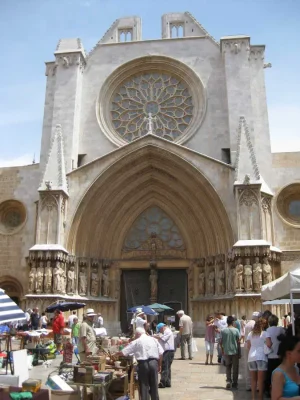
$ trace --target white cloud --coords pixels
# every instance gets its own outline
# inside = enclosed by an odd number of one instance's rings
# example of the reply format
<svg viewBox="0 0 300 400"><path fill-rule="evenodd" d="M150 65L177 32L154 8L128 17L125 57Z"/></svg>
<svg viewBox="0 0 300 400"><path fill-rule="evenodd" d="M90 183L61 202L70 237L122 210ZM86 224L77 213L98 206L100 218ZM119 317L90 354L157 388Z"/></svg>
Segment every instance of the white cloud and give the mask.
<svg viewBox="0 0 300 400"><path fill-rule="evenodd" d="M272 152L283 152L300 151L300 130L299 126L300 104L295 104L291 105L288 104L284 105L269 105L268 111L269 115L269 119L271 139Z"/></svg>
<svg viewBox="0 0 300 400"><path fill-rule="evenodd" d="M0 167L6 167L19 166L32 164L33 158L33 154L25 154L18 157L8 159L0 158Z"/></svg>

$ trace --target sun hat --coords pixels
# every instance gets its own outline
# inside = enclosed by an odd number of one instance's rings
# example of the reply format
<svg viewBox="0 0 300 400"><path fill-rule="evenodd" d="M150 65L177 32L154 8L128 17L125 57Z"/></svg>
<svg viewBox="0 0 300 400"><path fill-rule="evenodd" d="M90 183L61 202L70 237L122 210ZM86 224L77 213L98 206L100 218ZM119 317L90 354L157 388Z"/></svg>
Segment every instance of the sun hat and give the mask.
<svg viewBox="0 0 300 400"><path fill-rule="evenodd" d="M142 311L140 312L135 316L139 316L144 315L144 312Z"/></svg>
<svg viewBox="0 0 300 400"><path fill-rule="evenodd" d="M90 308L89 307L86 311L86 316L93 316L97 315L94 311L94 309Z"/></svg>
<svg viewBox="0 0 300 400"><path fill-rule="evenodd" d="M156 332L160 332L160 329L165 326L167 326L163 323L159 323L156 328Z"/></svg>

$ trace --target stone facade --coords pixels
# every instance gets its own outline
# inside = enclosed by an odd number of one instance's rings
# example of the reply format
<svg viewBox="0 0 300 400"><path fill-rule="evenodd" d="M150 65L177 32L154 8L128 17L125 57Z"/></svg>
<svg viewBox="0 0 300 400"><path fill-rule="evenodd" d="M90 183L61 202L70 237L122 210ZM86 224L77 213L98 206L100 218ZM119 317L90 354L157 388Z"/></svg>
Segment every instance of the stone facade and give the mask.
<svg viewBox="0 0 300 400"><path fill-rule="evenodd" d="M122 270L149 269L149 302L158 299L157 269L184 268L187 272L188 313L192 314L197 331L201 333L206 314L218 309L241 316L261 307L260 287L298 264L300 256L300 153L271 154L264 76L270 64L265 64L265 47L252 45L249 36L223 37L218 43L190 13L173 13L162 16L162 39L142 41L141 20L137 17L117 19L88 55L79 39L61 39L57 46L54 60L46 63L46 93L40 163L22 167L0 169L0 286L29 307L37 303L42 309L58 298L82 300L103 314L112 332L119 330Z"/></svg>

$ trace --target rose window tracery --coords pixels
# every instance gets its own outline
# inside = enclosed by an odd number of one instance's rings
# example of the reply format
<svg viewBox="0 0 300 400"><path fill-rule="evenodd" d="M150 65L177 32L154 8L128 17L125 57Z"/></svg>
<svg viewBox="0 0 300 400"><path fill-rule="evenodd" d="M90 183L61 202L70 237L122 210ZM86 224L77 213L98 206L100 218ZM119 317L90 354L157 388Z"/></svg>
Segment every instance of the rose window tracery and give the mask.
<svg viewBox="0 0 300 400"><path fill-rule="evenodd" d="M138 138L147 134L150 130L153 134L172 141L176 141L182 137L192 121L193 115L193 100L188 85L182 80L167 73L157 72L141 73L129 78L119 86L112 96L110 112L113 126L118 135L125 141L130 142Z"/></svg>

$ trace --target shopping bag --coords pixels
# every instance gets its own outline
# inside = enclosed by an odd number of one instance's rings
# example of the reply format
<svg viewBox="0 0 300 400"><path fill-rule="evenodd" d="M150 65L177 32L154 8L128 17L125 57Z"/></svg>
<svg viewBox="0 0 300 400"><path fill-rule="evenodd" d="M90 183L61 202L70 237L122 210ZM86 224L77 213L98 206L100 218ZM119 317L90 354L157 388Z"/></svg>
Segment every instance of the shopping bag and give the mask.
<svg viewBox="0 0 300 400"><path fill-rule="evenodd" d="M197 343L196 345L196 341L193 337L192 339L192 351L193 353L198 352Z"/></svg>

